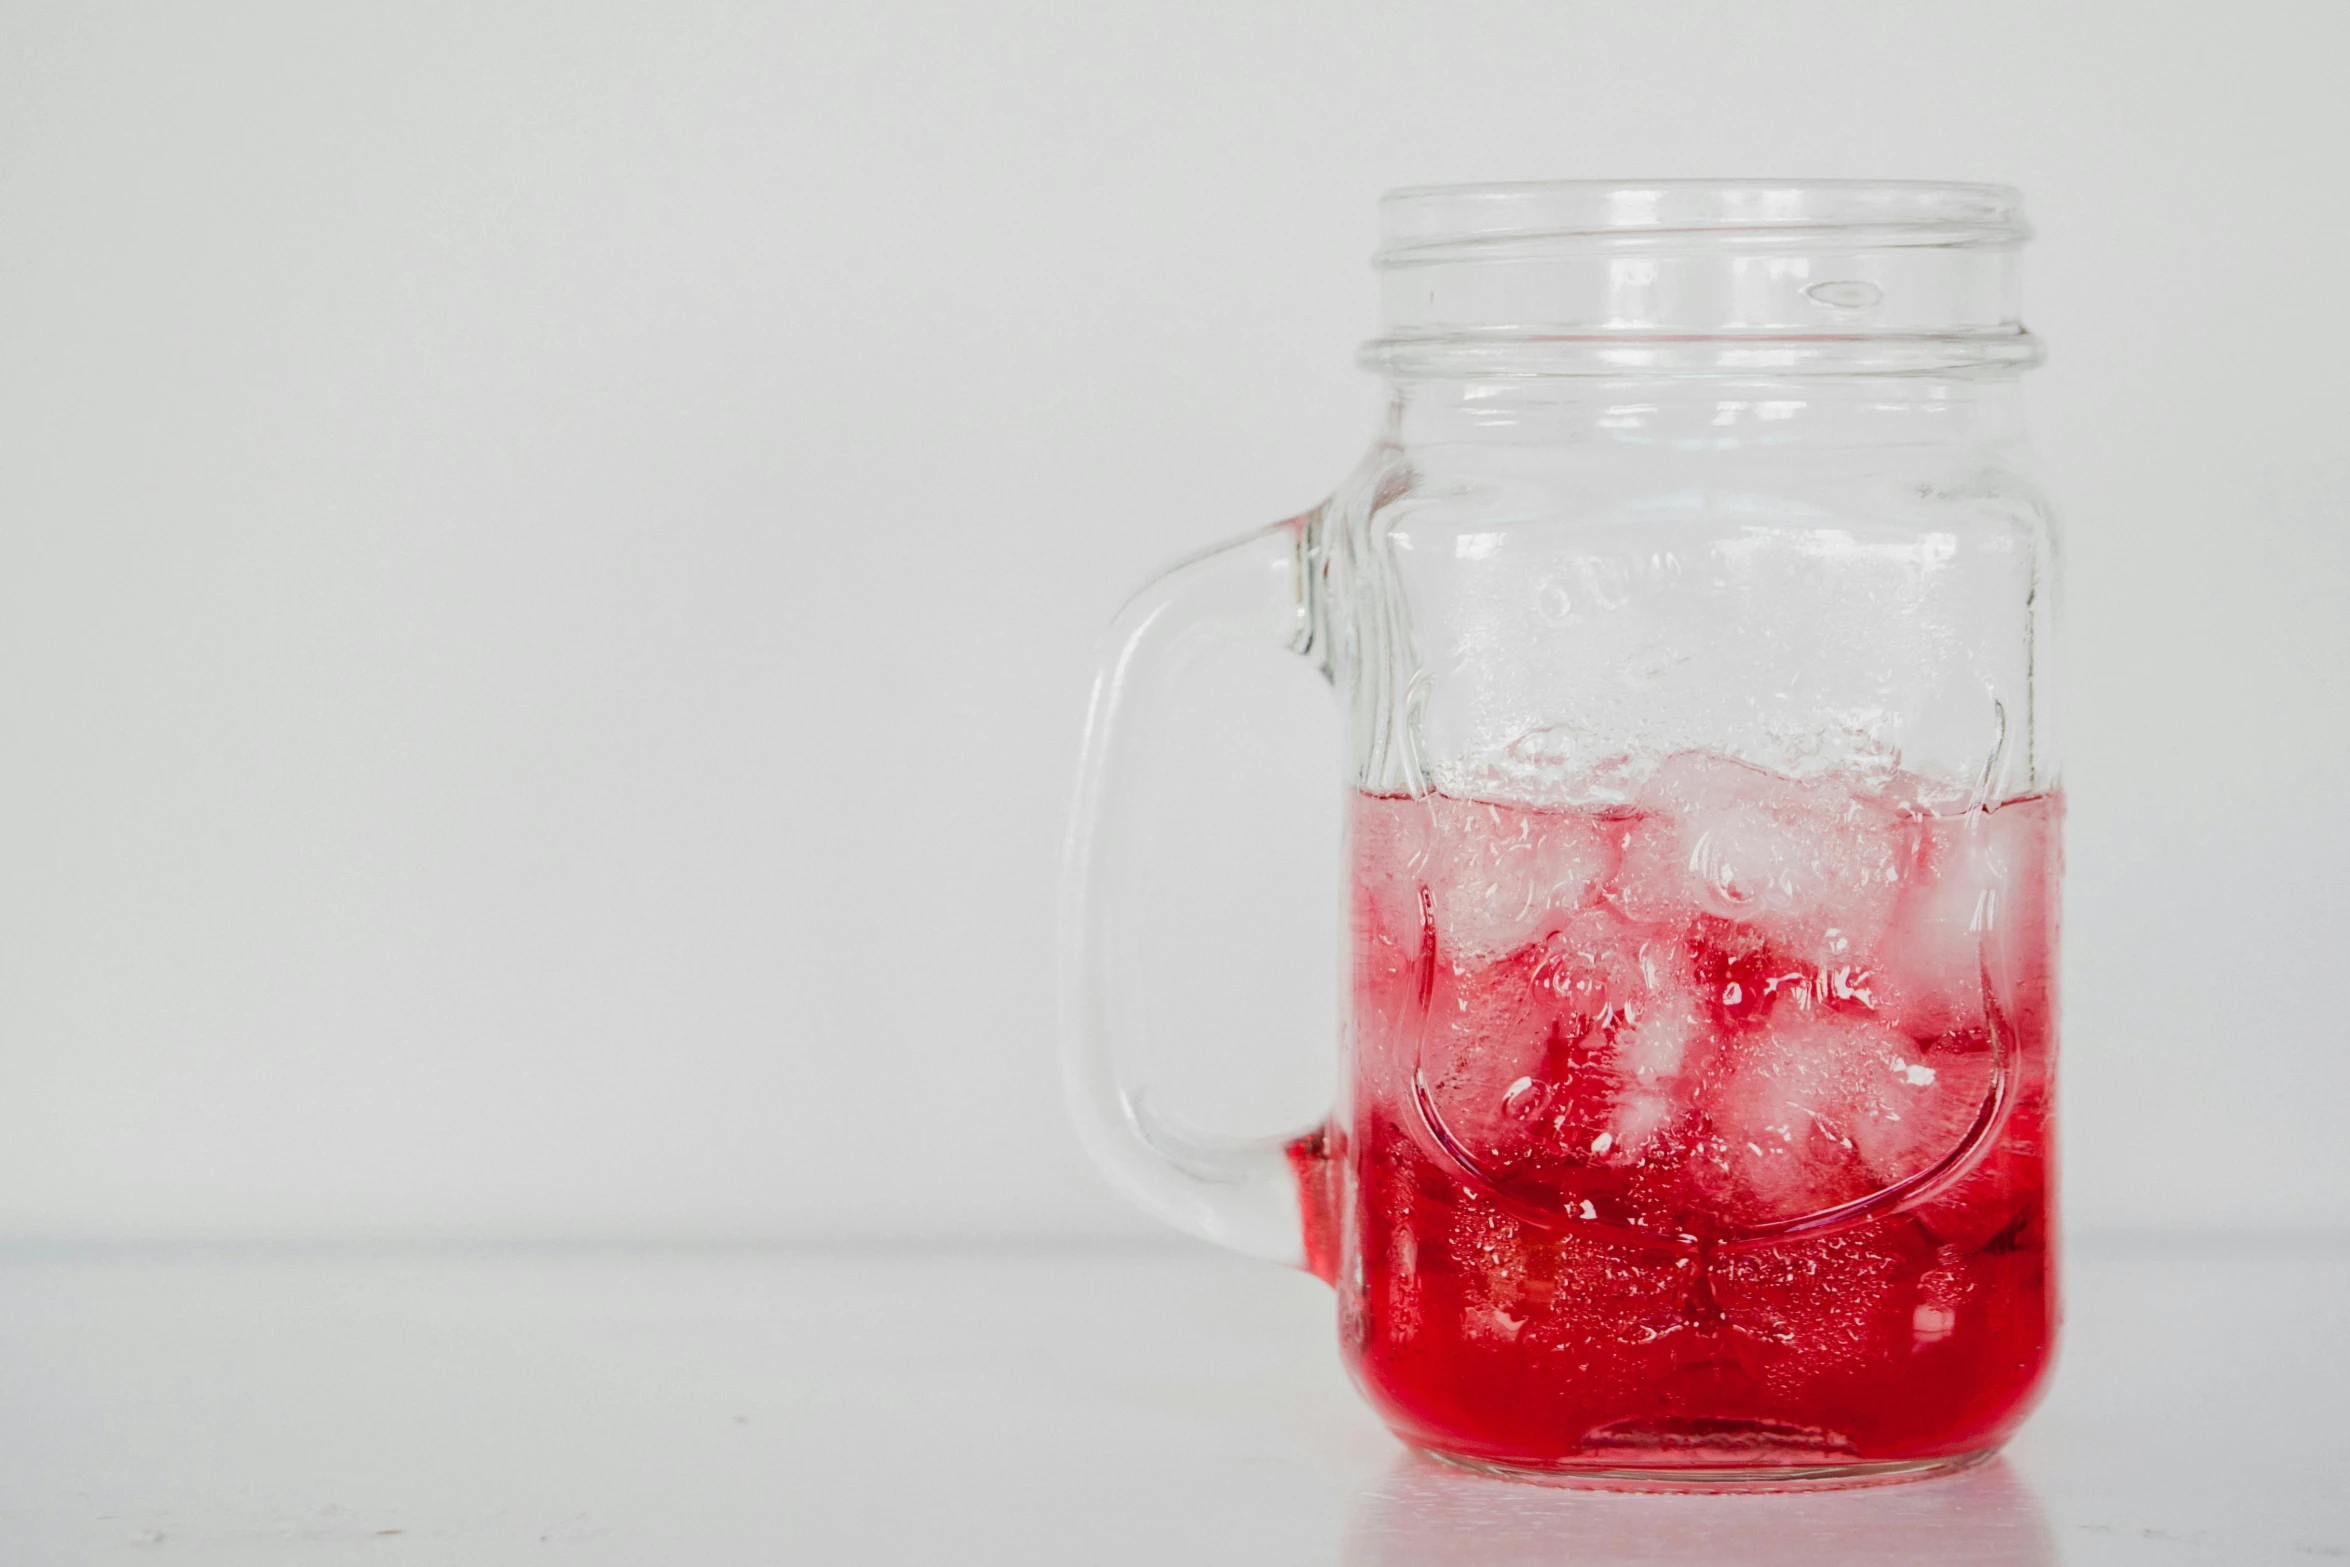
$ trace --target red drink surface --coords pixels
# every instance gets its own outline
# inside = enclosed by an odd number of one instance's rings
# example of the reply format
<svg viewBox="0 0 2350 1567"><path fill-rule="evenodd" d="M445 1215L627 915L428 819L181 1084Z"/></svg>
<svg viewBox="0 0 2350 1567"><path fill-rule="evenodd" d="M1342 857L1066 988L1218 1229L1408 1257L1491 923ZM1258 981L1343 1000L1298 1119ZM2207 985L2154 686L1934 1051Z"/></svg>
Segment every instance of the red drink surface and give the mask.
<svg viewBox="0 0 2350 1567"><path fill-rule="evenodd" d="M2048 1185L2058 799L2043 794L1974 810L1837 778L1798 781L1718 757L1687 752L1667 760L1626 805L1543 810L1450 798L1357 797L1353 817L1353 1104L1326 1148L1299 1147L1315 1261L1338 1275L1346 1349L1357 1380L1396 1431L1414 1444L1477 1460L1558 1470L1912 1462L1993 1447L2021 1420L2047 1363L2055 1324Z"/></svg>

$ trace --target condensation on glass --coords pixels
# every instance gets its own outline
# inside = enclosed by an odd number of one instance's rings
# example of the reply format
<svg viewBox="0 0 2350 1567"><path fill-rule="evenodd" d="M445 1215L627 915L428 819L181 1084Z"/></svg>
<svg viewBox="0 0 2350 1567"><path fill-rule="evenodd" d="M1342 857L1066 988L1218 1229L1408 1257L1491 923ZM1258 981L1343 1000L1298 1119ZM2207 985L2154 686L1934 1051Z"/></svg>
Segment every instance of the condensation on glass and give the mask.
<svg viewBox="0 0 2350 1567"><path fill-rule="evenodd" d="M1945 1471L1991 1453L2029 1410L2056 1330L2050 1198L2060 800L2050 704L2052 532L2022 430L2016 376L2039 358L2018 311L2019 197L2004 187L1905 183L1500 184L1399 191L1382 204L1384 333L1362 355L1390 392L1367 455L1322 507L1176 566L1117 618L1090 715L1064 903L1065 1056L1077 1119L1102 1166L1141 1204L1199 1236L1311 1268L1337 1287L1341 1336L1356 1382L1402 1439L1446 1459L1519 1477L1627 1487L1843 1486ZM1349 783L1342 1098L1323 1127L1275 1143L1213 1137L1161 1114L1133 1063L1149 1002L1115 964L1151 891L1132 870L1152 828L1137 781L1141 739L1203 634L1283 643L1325 672L1342 707Z"/></svg>

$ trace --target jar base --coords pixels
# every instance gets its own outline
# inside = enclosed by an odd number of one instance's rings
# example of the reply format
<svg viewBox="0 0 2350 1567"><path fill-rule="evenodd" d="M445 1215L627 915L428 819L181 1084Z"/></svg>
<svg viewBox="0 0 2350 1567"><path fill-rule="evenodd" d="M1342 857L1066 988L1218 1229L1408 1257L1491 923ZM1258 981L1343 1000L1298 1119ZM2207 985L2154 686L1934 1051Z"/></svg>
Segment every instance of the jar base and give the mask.
<svg viewBox="0 0 2350 1567"><path fill-rule="evenodd" d="M1999 1450L1994 1446L1956 1455L1926 1459L1865 1462L1655 1466L1595 1465L1568 1461L1553 1465L1515 1464L1423 1447L1417 1450L1448 1466L1498 1479L1561 1488L1624 1492L1704 1494L1748 1494L1842 1490L1897 1484L1959 1473L1984 1463Z"/></svg>

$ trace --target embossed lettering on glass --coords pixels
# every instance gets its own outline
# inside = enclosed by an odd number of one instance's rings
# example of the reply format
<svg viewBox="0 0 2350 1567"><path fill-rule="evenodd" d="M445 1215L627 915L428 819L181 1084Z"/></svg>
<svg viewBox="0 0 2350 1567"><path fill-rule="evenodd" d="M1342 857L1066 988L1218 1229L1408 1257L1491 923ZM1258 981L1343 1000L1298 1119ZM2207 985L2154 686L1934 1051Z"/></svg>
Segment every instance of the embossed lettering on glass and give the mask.
<svg viewBox="0 0 2350 1567"><path fill-rule="evenodd" d="M2021 426L2017 378L2039 355L2017 312L2020 200L2004 187L1901 183L1516 184L1398 191L1382 204L1384 333L1363 355L1389 386L1385 419L1362 463L1323 506L1174 568L1118 617L1090 715L1064 900L1065 1041L1072 1099L1090 1148L1131 1196L1188 1231L1310 1268L1336 1286L1345 1358L1365 1395L1403 1440L1451 1461L1522 1477L1630 1487L1841 1486L1941 1472L1990 1454L2026 1414L2047 1366L2057 1317L2050 1238L2059 819L2050 705L2052 531ZM1138 739L1203 634L1281 642L1325 672L1344 711L1348 869L1341 1099L1324 1126L1283 1143L1209 1137L1160 1116L1133 1065L1142 997L1112 963L1140 908Z"/></svg>

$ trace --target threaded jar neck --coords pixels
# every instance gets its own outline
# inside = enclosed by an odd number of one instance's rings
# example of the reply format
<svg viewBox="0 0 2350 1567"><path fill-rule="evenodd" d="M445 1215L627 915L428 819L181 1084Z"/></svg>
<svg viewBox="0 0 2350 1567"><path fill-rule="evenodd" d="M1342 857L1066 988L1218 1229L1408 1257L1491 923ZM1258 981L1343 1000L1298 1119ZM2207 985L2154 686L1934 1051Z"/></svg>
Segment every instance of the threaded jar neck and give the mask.
<svg viewBox="0 0 2350 1567"><path fill-rule="evenodd" d="M2006 374L2039 362L2040 348L2019 317L2019 249L2029 236L2018 193L2006 186L1912 182L1667 181L1638 184L1576 181L1411 188L1392 192L1381 201L1382 244L1373 261L1380 276L1385 332L1363 350L1364 364L1399 380L1557 375Z"/></svg>

